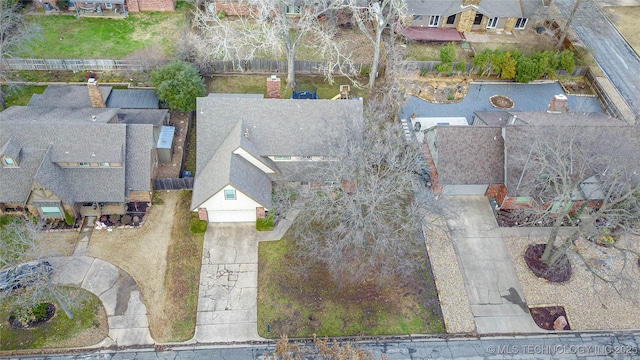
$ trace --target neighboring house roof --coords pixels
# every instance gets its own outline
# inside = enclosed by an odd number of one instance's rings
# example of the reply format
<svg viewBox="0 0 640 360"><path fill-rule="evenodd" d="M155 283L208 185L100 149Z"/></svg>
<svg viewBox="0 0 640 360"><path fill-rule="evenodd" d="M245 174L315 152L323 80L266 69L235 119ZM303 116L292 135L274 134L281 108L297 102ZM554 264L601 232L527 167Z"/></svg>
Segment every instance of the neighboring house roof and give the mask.
<svg viewBox="0 0 640 360"><path fill-rule="evenodd" d="M316 156L329 155L332 138L354 125L361 124L363 107L362 100L320 100L264 99L262 95L211 94L206 97L197 99L197 130L198 136L196 174L191 209L195 209L212 196L228 185L232 186L269 209L271 202L271 178L275 177L291 179L293 169L291 163L310 164L304 161L274 162L267 156ZM238 148L243 150L258 161L254 165L240 155L234 153ZM266 174L257 165L274 170L275 174ZM295 171L297 176L310 174Z"/></svg>
<svg viewBox="0 0 640 360"><path fill-rule="evenodd" d="M60 107L80 109L92 107L87 88L88 85L49 85L42 94L34 94L28 105L29 106L48 108L62 108ZM107 108L138 109L157 109L159 104L158 97L154 90L146 89L113 89L112 86L99 85L99 89L105 102Z"/></svg>
<svg viewBox="0 0 640 360"><path fill-rule="evenodd" d="M500 127L486 126L437 126L427 131L426 138L435 140L430 147L432 156L438 172L438 182L443 185L454 185L487 184L504 183L504 146Z"/></svg>
<svg viewBox="0 0 640 360"><path fill-rule="evenodd" d="M71 108L53 108L13 106L0 113L0 144L18 144L20 148L20 160L17 168L0 168L0 202L26 202L33 182L36 181L51 190L65 202L71 204L78 202L123 202L125 198L125 189L150 190L150 180L152 168L150 152L153 146L153 125L130 125L118 123L117 118L118 109L94 108L75 109ZM122 166L98 167L60 167L55 162L118 163Z"/></svg>
<svg viewBox="0 0 640 360"><path fill-rule="evenodd" d="M136 89L113 89L106 100L106 106L109 108L136 109L157 109L159 102L158 96L154 90Z"/></svg>
<svg viewBox="0 0 640 360"><path fill-rule="evenodd" d="M516 18L532 16L542 5L540 0L481 0L479 5L474 5L462 6L462 0L408 0L407 3L409 13L419 15L435 15L448 16L456 14L473 7L477 12L490 17L514 17Z"/></svg>

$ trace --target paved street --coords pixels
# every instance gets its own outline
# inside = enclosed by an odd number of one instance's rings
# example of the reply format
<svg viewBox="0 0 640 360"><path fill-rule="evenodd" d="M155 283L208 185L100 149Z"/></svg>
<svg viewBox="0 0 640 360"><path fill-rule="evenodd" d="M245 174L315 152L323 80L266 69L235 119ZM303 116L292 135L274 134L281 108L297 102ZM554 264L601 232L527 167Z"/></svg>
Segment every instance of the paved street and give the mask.
<svg viewBox="0 0 640 360"><path fill-rule="evenodd" d="M578 38L589 49L604 72L636 115L640 115L640 69L640 60L633 50L611 23L607 19L598 7L595 0L584 0L577 10L571 27ZM568 18L576 0L556 0L554 1L564 18Z"/></svg>
<svg viewBox="0 0 640 360"><path fill-rule="evenodd" d="M625 332L616 334L602 333L577 333L523 337L508 336L496 337L437 339L409 339L401 341L375 342L361 342L356 345L373 353L375 359L380 359L383 354L388 360L410 359L414 360L427 359L472 359L476 360L503 359L630 359L639 358L640 332ZM49 355L47 359L73 360L101 358L106 360L127 359L145 360L186 359L232 359L236 360L253 359L265 359L265 354L273 350L273 345L264 344L256 345L237 345L189 347L172 347L159 352L152 348L114 351L106 350L68 355ZM43 359L42 355L30 357L26 356L19 359Z"/></svg>

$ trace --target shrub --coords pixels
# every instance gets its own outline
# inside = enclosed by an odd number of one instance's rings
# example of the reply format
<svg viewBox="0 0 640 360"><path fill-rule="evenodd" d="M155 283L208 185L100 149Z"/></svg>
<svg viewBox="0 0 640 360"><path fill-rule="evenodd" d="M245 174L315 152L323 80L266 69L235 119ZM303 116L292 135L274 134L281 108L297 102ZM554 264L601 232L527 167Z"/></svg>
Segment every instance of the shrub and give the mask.
<svg viewBox="0 0 640 360"><path fill-rule="evenodd" d="M447 96L447 99L450 101L455 100L455 95L453 93L449 93Z"/></svg>
<svg viewBox="0 0 640 360"><path fill-rule="evenodd" d="M564 50L559 54L558 58L559 68L564 70L568 72L568 73L572 73L575 68L575 61L574 54L572 51L568 50Z"/></svg>
<svg viewBox="0 0 640 360"><path fill-rule="evenodd" d="M453 67L452 63L443 63L436 65L435 68L436 71L441 74L448 74L452 73L453 69Z"/></svg>
<svg viewBox="0 0 640 360"><path fill-rule="evenodd" d="M500 79L511 79L515 78L516 74L516 69L517 61L511 57L511 52L506 52L501 65Z"/></svg>
<svg viewBox="0 0 640 360"><path fill-rule="evenodd" d="M274 229L274 217L273 215L269 215L266 217L261 219L257 219L256 222L256 230L259 231L270 231Z"/></svg>
<svg viewBox="0 0 640 360"><path fill-rule="evenodd" d="M117 214L113 214L109 216L109 221L114 224L116 225L120 222L121 216Z"/></svg>
<svg viewBox="0 0 640 360"><path fill-rule="evenodd" d="M75 222L75 218L69 213L65 211L64 215L65 219L65 223L70 226L72 226Z"/></svg>
<svg viewBox="0 0 640 360"><path fill-rule="evenodd" d="M522 57L518 62L516 68L516 74L515 79L517 82L526 83L530 82L534 80L538 77L538 70L536 62L531 59L527 57Z"/></svg>
<svg viewBox="0 0 640 360"><path fill-rule="evenodd" d="M195 234L198 234L205 233L208 225L207 221L198 219L197 217L192 217L190 220L190 231Z"/></svg>
<svg viewBox="0 0 640 360"><path fill-rule="evenodd" d="M427 68L422 68L420 72L420 76L424 77L425 76L429 73L429 69Z"/></svg>
<svg viewBox="0 0 640 360"><path fill-rule="evenodd" d="M205 87L204 80L196 68L190 63L180 60L174 60L151 72L151 83L156 88L156 92L160 100L166 102L171 110L175 110L186 111L195 110L196 98L205 95Z"/></svg>
<svg viewBox="0 0 640 360"><path fill-rule="evenodd" d="M128 224L132 221L132 217L131 216L127 214L127 215L122 216L122 218L121 220L124 225Z"/></svg>
<svg viewBox="0 0 640 360"><path fill-rule="evenodd" d="M224 10L220 10L217 14L217 17L220 19L224 19L226 16L226 12Z"/></svg>
<svg viewBox="0 0 640 360"><path fill-rule="evenodd" d="M462 62L458 62L455 67L458 72L462 73L466 72L467 66L467 64L468 63L460 61Z"/></svg>
<svg viewBox="0 0 640 360"><path fill-rule="evenodd" d="M454 61L456 53L455 44L453 43L447 43L446 45L442 45L440 48L440 60L444 63L451 63Z"/></svg>

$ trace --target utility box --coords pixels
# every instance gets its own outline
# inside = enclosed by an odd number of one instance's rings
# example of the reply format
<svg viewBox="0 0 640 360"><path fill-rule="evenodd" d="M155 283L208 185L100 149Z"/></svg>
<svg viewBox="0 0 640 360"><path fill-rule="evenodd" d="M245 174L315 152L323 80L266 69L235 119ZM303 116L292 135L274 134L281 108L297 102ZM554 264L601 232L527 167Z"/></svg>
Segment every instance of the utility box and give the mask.
<svg viewBox="0 0 640 360"><path fill-rule="evenodd" d="M157 146L158 158L161 163L168 163L172 161L173 145L173 140L175 132L175 127L171 126L162 126L158 140Z"/></svg>

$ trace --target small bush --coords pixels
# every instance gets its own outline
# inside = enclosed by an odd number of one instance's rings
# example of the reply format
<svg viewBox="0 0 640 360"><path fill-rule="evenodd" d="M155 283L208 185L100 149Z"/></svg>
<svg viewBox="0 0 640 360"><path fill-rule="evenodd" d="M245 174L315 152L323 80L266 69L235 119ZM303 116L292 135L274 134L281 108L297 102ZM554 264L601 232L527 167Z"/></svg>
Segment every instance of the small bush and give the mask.
<svg viewBox="0 0 640 360"><path fill-rule="evenodd" d="M119 224L121 217L121 216L117 214L113 214L109 216L109 221L115 225Z"/></svg>
<svg viewBox="0 0 640 360"><path fill-rule="evenodd" d="M259 219L256 220L256 230L259 231L270 231L274 229L274 215L270 215L265 218Z"/></svg>
<svg viewBox="0 0 640 360"><path fill-rule="evenodd" d="M436 71L441 74L448 74L452 73L453 69L453 67L452 63L443 63L436 65L435 68Z"/></svg>
<svg viewBox="0 0 640 360"><path fill-rule="evenodd" d="M456 45L453 43L449 43L440 47L440 60L444 63L452 63L455 58L456 54Z"/></svg>
<svg viewBox="0 0 640 360"><path fill-rule="evenodd" d="M129 215L124 215L121 220L124 225L128 224L132 221L132 217Z"/></svg>
<svg viewBox="0 0 640 360"><path fill-rule="evenodd" d="M447 96L447 99L450 101L455 100L455 95L453 93L449 93Z"/></svg>
<svg viewBox="0 0 640 360"><path fill-rule="evenodd" d="M224 10L220 10L217 14L217 17L220 19L224 19L226 16L226 12Z"/></svg>
<svg viewBox="0 0 640 360"><path fill-rule="evenodd" d="M154 191L152 197L152 205L162 205L164 204L164 200L161 195L158 191Z"/></svg>
<svg viewBox="0 0 640 360"><path fill-rule="evenodd" d="M192 217L190 220L190 231L194 234L198 234L205 233L207 228L208 222L204 220L201 220L196 217Z"/></svg>
<svg viewBox="0 0 640 360"><path fill-rule="evenodd" d="M420 72L420 76L423 77L427 75L428 75L429 71L429 69L427 68L422 68Z"/></svg>
<svg viewBox="0 0 640 360"><path fill-rule="evenodd" d="M462 73L466 72L467 66L466 62L461 62L463 61L456 63L456 71Z"/></svg>
<svg viewBox="0 0 640 360"><path fill-rule="evenodd" d="M65 211L64 215L65 219L65 223L70 226L74 224L75 220L75 218L69 213Z"/></svg>

